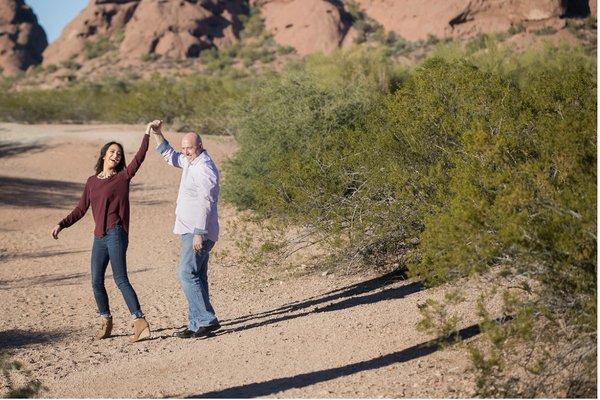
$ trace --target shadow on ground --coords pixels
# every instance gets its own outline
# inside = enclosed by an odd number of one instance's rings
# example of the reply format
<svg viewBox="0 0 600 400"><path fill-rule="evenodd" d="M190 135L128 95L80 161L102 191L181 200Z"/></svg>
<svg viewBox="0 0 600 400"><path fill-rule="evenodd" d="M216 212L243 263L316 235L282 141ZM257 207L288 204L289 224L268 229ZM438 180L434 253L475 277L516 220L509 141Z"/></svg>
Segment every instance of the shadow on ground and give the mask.
<svg viewBox="0 0 600 400"><path fill-rule="evenodd" d="M13 280L5 281L0 280L0 290L26 288L34 286L62 286L78 284L89 280L90 273L86 271L87 272L82 272L63 274L49 274L38 276L14 279ZM138 270L132 270L128 271L129 275L135 274L151 270L153 268L143 268ZM112 279L112 273L106 273L106 279Z"/></svg>
<svg viewBox="0 0 600 400"><path fill-rule="evenodd" d="M21 207L42 207L55 208L72 207L76 205L84 188L84 184L65 181L10 177L6 176L0 176L0 205L7 205Z"/></svg>
<svg viewBox="0 0 600 400"><path fill-rule="evenodd" d="M17 329L12 329L14 330L0 331L0 350L6 350L33 344L39 344L53 342L57 341L66 336L68 332L62 331L54 331L44 332L28 331Z"/></svg>
<svg viewBox="0 0 600 400"><path fill-rule="evenodd" d="M46 150L49 146L36 143L25 144L18 142L0 142L0 158L6 158L21 155L28 155Z"/></svg>
<svg viewBox="0 0 600 400"><path fill-rule="evenodd" d="M406 282L406 269L398 269L382 276L338 289L298 302L290 303L274 309L259 313L251 314L237 318L224 321L220 324L225 328L217 333L218 335L242 331L310 315L316 313L337 311L365 304L371 304L383 301L398 299L418 292L424 289L420 282Z"/></svg>
<svg viewBox="0 0 600 400"><path fill-rule="evenodd" d="M51 257L56 256L60 256L68 254L75 254L80 253L89 252L89 250L65 250L67 251L59 250L45 250L28 252L18 253L10 253L5 250L0 249L0 261L12 260L23 259L33 259Z"/></svg>
<svg viewBox="0 0 600 400"><path fill-rule="evenodd" d="M287 390L298 388L302 388L319 383L362 372L382 368L398 363L402 363L428 355L438 350L444 345L455 343L458 339L467 339L480 334L480 326L472 325L444 338L439 338L379 357L368 360L350 364L340 367L311 372L288 377L274 379L267 381L242 385L215 391L189 396L187 398L251 398L272 395Z"/></svg>

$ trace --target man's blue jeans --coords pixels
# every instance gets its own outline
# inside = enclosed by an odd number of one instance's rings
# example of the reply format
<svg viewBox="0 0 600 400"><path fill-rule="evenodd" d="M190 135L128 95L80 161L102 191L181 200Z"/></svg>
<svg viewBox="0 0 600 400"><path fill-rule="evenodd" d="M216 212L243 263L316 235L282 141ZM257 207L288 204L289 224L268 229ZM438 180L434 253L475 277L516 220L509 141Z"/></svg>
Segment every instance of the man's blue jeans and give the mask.
<svg viewBox="0 0 600 400"><path fill-rule="evenodd" d="M127 273L126 254L128 243L128 239L127 234L120 225L109 228L104 236L94 238L91 256L91 264L92 286L99 313L104 316L110 316L109 301L107 293L104 285L106 268L110 260L114 280L117 286L120 290L124 298L130 313L135 317L139 317L143 316L137 296L128 279Z"/></svg>
<svg viewBox="0 0 600 400"><path fill-rule="evenodd" d="M178 277L188 302L188 316L189 320L188 327L189 330L196 331L201 327L217 324L218 322L213 308L209 299L209 289L207 272L208 268L209 254L215 243L207 239L203 241L202 249L198 252L194 251L193 246L193 234L189 233L181 235L181 253L179 265Z"/></svg>

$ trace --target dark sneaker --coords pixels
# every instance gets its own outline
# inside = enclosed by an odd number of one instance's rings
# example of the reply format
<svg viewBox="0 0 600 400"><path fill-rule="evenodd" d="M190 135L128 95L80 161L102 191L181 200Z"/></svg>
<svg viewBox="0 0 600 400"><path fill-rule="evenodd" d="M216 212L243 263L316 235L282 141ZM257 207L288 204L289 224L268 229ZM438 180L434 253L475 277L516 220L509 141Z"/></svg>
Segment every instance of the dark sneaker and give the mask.
<svg viewBox="0 0 600 400"><path fill-rule="evenodd" d="M205 337L210 335L215 331L221 328L221 326L218 322L217 324L211 325L205 327L201 327L195 332L193 336L196 337Z"/></svg>
<svg viewBox="0 0 600 400"><path fill-rule="evenodd" d="M181 338L190 338L194 336L195 332L190 330L186 328L182 330L173 332L172 336L174 337Z"/></svg>
<svg viewBox="0 0 600 400"><path fill-rule="evenodd" d="M205 337L210 336L213 332L217 330L221 327L219 323L215 324L204 327L200 327L197 331L193 331L186 328L180 331L176 331L171 335L174 337L181 338L185 338L185 339L194 337L195 338Z"/></svg>

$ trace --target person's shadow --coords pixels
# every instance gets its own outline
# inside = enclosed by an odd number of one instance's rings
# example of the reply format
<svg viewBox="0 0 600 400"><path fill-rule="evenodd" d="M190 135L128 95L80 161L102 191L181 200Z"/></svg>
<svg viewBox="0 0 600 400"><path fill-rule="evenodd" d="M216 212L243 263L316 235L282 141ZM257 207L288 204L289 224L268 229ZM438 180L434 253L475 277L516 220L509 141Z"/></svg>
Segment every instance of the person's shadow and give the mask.
<svg viewBox="0 0 600 400"><path fill-rule="evenodd" d="M250 314L224 321L220 324L225 328L216 332L216 336L229 333L242 331L310 315L316 313L338 311L365 304L370 304L388 300L399 299L422 290L423 286L418 282L411 282L406 280L406 269L399 268L384 275L335 290L297 302L289 303L274 309L258 313Z"/></svg>

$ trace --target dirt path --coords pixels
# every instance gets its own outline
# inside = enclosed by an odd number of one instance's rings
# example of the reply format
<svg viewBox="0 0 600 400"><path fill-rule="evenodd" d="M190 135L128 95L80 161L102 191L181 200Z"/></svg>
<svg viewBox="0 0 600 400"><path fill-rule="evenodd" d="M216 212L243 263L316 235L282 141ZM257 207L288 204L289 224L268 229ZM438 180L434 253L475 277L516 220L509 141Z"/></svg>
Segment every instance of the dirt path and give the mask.
<svg viewBox="0 0 600 400"><path fill-rule="evenodd" d="M175 276L179 242L171 230L180 171L166 167L152 148L133 183L130 202L132 208L128 259L130 278L154 332L154 339L131 345L127 342L130 320L122 297L109 277L107 287L115 322L114 337L94 342L95 308L90 284L89 261L93 227L91 213L74 226L62 232L58 242L50 238L51 228L75 206L101 145L112 138L123 142L129 161L142 139L143 126L54 126L0 124L0 350L8 351L48 388L39 395L46 397L259 397L452 397L473 395L473 378L465 371L469 364L464 348L439 349L414 328L419 316L416 305L430 297L441 297L443 290L425 290L416 282L403 280L396 276L316 276L270 281L258 280L240 266L229 266L224 258L211 262L209 273L212 300L224 328L218 336L203 340L172 339L169 334L186 323L186 303ZM236 216L235 209L221 203L220 216L224 230L215 250L235 252L236 232L225 223ZM219 166L236 149L232 138L207 137L204 144ZM177 134L165 135L177 145Z"/></svg>

